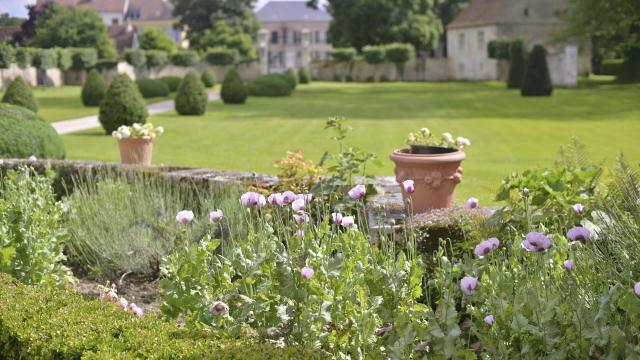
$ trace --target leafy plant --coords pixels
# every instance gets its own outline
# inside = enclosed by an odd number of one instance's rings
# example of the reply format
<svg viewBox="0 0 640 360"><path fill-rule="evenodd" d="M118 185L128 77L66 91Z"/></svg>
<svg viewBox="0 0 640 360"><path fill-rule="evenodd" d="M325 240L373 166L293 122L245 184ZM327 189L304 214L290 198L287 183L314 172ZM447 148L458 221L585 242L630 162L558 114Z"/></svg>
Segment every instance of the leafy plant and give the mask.
<svg viewBox="0 0 640 360"><path fill-rule="evenodd" d="M278 178L280 182L280 188L300 192L311 189L319 180L319 175L323 169L311 160L304 159L304 154L302 148L295 151L287 151L285 157L274 162L277 169L278 167Z"/></svg>

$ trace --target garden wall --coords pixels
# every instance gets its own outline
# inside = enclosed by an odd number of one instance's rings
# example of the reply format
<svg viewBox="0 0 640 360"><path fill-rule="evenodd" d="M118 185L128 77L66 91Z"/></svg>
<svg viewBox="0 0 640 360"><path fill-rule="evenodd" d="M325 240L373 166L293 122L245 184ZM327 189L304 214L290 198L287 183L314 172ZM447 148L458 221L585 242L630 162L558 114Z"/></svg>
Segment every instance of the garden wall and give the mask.
<svg viewBox="0 0 640 360"><path fill-rule="evenodd" d="M33 86L37 86L38 82L37 72L36 68L32 67L22 69L16 64L11 64L10 68L4 69L0 69L0 89L4 88L14 79L19 76L23 77L29 84Z"/></svg>
<svg viewBox="0 0 640 360"><path fill-rule="evenodd" d="M312 77L319 80L332 81L338 80L343 81L348 80L360 82L373 81L396 81L400 80L400 73L398 68L395 64L387 63L372 65L363 60L358 60L348 63L341 63L331 60L323 60L310 62L310 70ZM421 57L408 62L404 67L404 75L402 76L405 81L445 81L450 80L448 64L448 59L444 58L431 58Z"/></svg>

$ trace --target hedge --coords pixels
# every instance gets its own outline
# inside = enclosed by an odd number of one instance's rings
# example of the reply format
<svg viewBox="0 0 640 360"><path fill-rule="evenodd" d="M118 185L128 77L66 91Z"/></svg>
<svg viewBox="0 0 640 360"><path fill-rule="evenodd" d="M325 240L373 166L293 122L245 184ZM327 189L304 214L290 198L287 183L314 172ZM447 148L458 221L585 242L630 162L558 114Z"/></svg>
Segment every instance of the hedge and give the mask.
<svg viewBox="0 0 640 360"><path fill-rule="evenodd" d="M514 89L521 89L523 80L526 69L525 51L524 44L521 40L515 40L510 43L510 64L507 82L507 88Z"/></svg>
<svg viewBox="0 0 640 360"><path fill-rule="evenodd" d="M385 46L385 57L389 62L397 64L403 64L408 62L415 57L415 47L411 44L397 43L393 43Z"/></svg>
<svg viewBox="0 0 640 360"><path fill-rule="evenodd" d="M145 67L147 60L146 56L145 51L138 49L126 49L124 55L126 61L132 66L137 69Z"/></svg>
<svg viewBox="0 0 640 360"><path fill-rule="evenodd" d="M138 318L112 304L102 304L97 300L83 298L79 293L24 285L5 274L0 274L0 346L3 358L18 359L42 358L51 359L244 359L250 360L265 359L321 359L320 351L312 353L298 347L278 348L271 344L257 343L246 337L239 339L224 338L216 334L194 329L180 328L155 315L148 315Z"/></svg>
<svg viewBox="0 0 640 360"><path fill-rule="evenodd" d="M68 70L72 65L72 56L71 52L67 49L63 48L57 48L55 49L57 56L57 58L58 68L62 70Z"/></svg>
<svg viewBox="0 0 640 360"><path fill-rule="evenodd" d="M119 127L123 125L131 126L134 123L145 124L148 114L146 104L141 95L137 87L129 77L125 74L120 74L115 76L110 85L100 106L99 115L99 120L105 131L109 135Z"/></svg>
<svg viewBox="0 0 640 360"><path fill-rule="evenodd" d="M22 69L29 67L32 65L33 56L37 50L33 48L21 47L16 49L15 56L15 60L17 65Z"/></svg>
<svg viewBox="0 0 640 360"><path fill-rule="evenodd" d="M356 51L355 48L335 48L333 49L332 49L330 54L332 58L336 61L341 62L348 62L353 61L356 55Z"/></svg>
<svg viewBox="0 0 640 360"><path fill-rule="evenodd" d="M617 76L620 72L621 67L624 62L624 59L610 59L602 61L602 67L600 73L600 75L608 75Z"/></svg>
<svg viewBox="0 0 640 360"><path fill-rule="evenodd" d="M511 40L491 40L487 45L487 49L489 58L494 59L509 59L510 54L510 46Z"/></svg>
<svg viewBox="0 0 640 360"><path fill-rule="evenodd" d="M202 115L205 113L208 99L208 96L204 85L197 74L193 72L189 72L182 81L178 89L175 99L175 109L178 114L183 115Z"/></svg>
<svg viewBox="0 0 640 360"><path fill-rule="evenodd" d="M177 50L171 57L171 62L173 65L185 67L193 66L199 63L200 58L197 52L193 50Z"/></svg>
<svg viewBox="0 0 640 360"><path fill-rule="evenodd" d="M221 93L221 98L225 104L244 104L248 95L248 90L244 82L238 73L235 69L230 69L225 76L224 80L222 84Z"/></svg>
<svg viewBox="0 0 640 360"><path fill-rule="evenodd" d="M0 69L5 69L10 68L11 64L15 62L15 49L10 45L6 43L0 43Z"/></svg>
<svg viewBox="0 0 640 360"><path fill-rule="evenodd" d="M295 89L297 85L299 80L297 75L295 71L293 69L289 68L285 73L286 78L289 83L289 85L293 91Z"/></svg>
<svg viewBox="0 0 640 360"><path fill-rule="evenodd" d="M65 147L60 137L49 123L36 115L35 113L25 108L9 104L0 104L0 158L26 158L34 154L37 158L58 159L64 159L66 154ZM0 338L4 332L0 329ZM0 290L0 297L1 297L4 290ZM0 354L3 347L0 344ZM0 306L2 306L2 300L0 300Z"/></svg>
<svg viewBox="0 0 640 360"><path fill-rule="evenodd" d="M36 100L28 83L20 76L13 79L7 88L2 99L2 102L26 108L37 114L38 109L38 105Z"/></svg>
<svg viewBox="0 0 640 360"><path fill-rule="evenodd" d="M118 61L116 60L112 60L100 59L102 60L98 60L95 66L95 68L99 71L112 70L117 69Z"/></svg>
<svg viewBox="0 0 640 360"><path fill-rule="evenodd" d="M249 83L248 90L250 96L267 96L271 97L288 96L292 95L292 89L290 86L288 78L284 75L280 74L270 74L268 75L261 76L253 82Z"/></svg>
<svg viewBox="0 0 640 360"><path fill-rule="evenodd" d="M237 63L239 59L239 54L236 49L232 49L221 47L218 47L210 49L206 52L205 58L208 63L214 65L232 65Z"/></svg>
<svg viewBox="0 0 640 360"><path fill-rule="evenodd" d="M170 94L170 90L167 84L163 81L159 79L139 79L135 81L140 92L144 98L165 97Z"/></svg>
<svg viewBox="0 0 640 360"><path fill-rule="evenodd" d="M385 46L373 46L369 45L363 47L362 52L363 57L367 63L372 64L377 64L382 63L386 60L385 53Z"/></svg>
<svg viewBox="0 0 640 360"><path fill-rule="evenodd" d="M165 76L160 78L161 81L165 82L169 88L170 92L176 92L182 80L182 78L177 76Z"/></svg>
<svg viewBox="0 0 640 360"><path fill-rule="evenodd" d="M540 45L535 45L530 54L527 65L525 74L523 80L521 92L522 96L551 96L553 89L546 59L547 52L544 47Z"/></svg>
<svg viewBox="0 0 640 360"><path fill-rule="evenodd" d="M168 54L166 51L158 50L145 50L146 59L146 63L148 67L153 68L162 67L169 62Z"/></svg>
<svg viewBox="0 0 640 360"><path fill-rule="evenodd" d="M75 70L87 70L93 68L97 64L98 58L98 54L96 49L90 48L71 48L71 55L72 61L71 68Z"/></svg>
<svg viewBox="0 0 640 360"><path fill-rule="evenodd" d="M616 81L623 83L629 83L640 82L640 46L636 46L626 50L625 55L625 59L621 66L619 71L617 75Z"/></svg>
<svg viewBox="0 0 640 360"><path fill-rule="evenodd" d="M58 66L57 54L54 49L39 49L35 52L33 60L33 64L36 68L44 70L54 68Z"/></svg>

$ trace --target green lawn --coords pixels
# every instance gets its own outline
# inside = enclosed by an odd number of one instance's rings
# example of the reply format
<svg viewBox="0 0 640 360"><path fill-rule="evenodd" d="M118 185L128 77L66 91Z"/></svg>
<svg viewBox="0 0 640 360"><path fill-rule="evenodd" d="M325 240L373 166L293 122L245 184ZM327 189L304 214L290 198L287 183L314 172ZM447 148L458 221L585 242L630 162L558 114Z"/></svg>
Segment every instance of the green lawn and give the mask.
<svg viewBox="0 0 640 360"><path fill-rule="evenodd" d="M94 115L98 114L98 107L85 107L81 101L81 91L82 87L78 86L66 86L62 87L42 87L34 88L33 91L39 106L38 114L46 120L52 122ZM145 99L148 104L161 101L169 98L157 98ZM3 95L3 92L0 92L0 99Z"/></svg>
<svg viewBox="0 0 640 360"><path fill-rule="evenodd" d="M566 144L575 136L588 145L595 161L610 161L622 151L633 162L640 162L640 147L637 142L640 134L640 86L590 83L575 89L556 89L552 98L522 98L517 91L507 91L502 83L484 82L349 84L318 82L307 86L301 85L290 98L250 98L246 105L224 105L219 102L209 103L207 115L200 117L181 117L170 111L153 117L149 120L165 127L166 132L156 143L154 163L274 173L273 160L280 158L289 149L303 148L308 159L319 160L325 150L336 151L336 145L323 129L326 118L335 114L347 117L354 129L348 140L352 145L377 153L382 165L370 169L377 175L393 175L393 165L387 156L393 149L401 147L408 132L426 126L437 132L449 131L469 138L472 142L464 164L464 178L458 192L459 199L475 196L485 203L490 201L501 179L510 172L535 167L550 166L556 158L559 146ZM119 160L115 140L97 129L63 136L70 159Z"/></svg>

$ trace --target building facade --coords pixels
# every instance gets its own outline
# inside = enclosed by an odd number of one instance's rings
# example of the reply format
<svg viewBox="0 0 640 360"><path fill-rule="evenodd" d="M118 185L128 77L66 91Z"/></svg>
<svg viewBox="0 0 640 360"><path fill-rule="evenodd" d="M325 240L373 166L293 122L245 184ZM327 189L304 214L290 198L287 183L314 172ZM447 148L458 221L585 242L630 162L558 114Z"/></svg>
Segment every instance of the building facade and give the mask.
<svg viewBox="0 0 640 360"><path fill-rule="evenodd" d="M289 68L298 69L305 67L310 60L319 60L328 59L332 46L327 41L327 33L331 17L327 12L321 9L314 9L307 6L306 2L296 1L271 1L259 9L256 14L261 26L261 40L259 44L261 55L266 57L267 72L282 72Z"/></svg>
<svg viewBox="0 0 640 360"><path fill-rule="evenodd" d="M449 61L449 70L451 78L455 80L495 80L504 77L505 70L497 59L489 59L487 47L489 41L501 39L522 39L528 51L536 44L542 44L548 51L547 61L553 83L559 85L576 86L578 74L588 73L590 69L590 52L588 47L581 47L575 42L554 42L554 34L565 26L565 23L557 16L566 10L567 4L566 0L472 0L467 8L447 26L447 50Z"/></svg>

